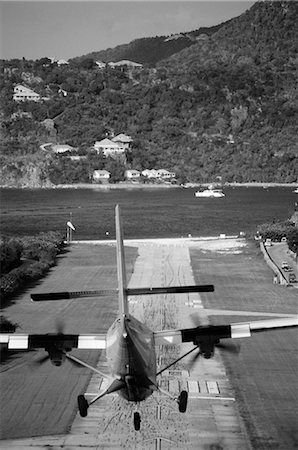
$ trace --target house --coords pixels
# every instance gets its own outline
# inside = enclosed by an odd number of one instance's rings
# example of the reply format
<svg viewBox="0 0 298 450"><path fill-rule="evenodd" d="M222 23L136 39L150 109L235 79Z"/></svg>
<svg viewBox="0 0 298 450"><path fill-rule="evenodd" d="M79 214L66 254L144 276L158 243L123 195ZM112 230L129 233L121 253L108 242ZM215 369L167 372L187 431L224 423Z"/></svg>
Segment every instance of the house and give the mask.
<svg viewBox="0 0 298 450"><path fill-rule="evenodd" d="M164 169L161 169L157 170L157 172L158 178L167 179L175 178L175 174L174 172L170 172Z"/></svg>
<svg viewBox="0 0 298 450"><path fill-rule="evenodd" d="M124 66L135 68L137 68L141 69L143 66L142 64L136 63L132 61L128 60L120 60L122 61L114 62L109 62L108 65L113 68L115 67Z"/></svg>
<svg viewBox="0 0 298 450"><path fill-rule="evenodd" d="M117 143L121 146L127 149L130 148L130 145L133 140L132 139L130 136L123 134L125 133L121 133L111 139L113 142Z"/></svg>
<svg viewBox="0 0 298 450"><path fill-rule="evenodd" d="M148 178L163 179L170 179L175 178L176 173L168 171L164 169L158 169L160 170L152 169L146 169L142 171L142 175Z"/></svg>
<svg viewBox="0 0 298 450"><path fill-rule="evenodd" d="M114 142L114 141L107 138L104 139L100 141L96 141L94 145L94 149L98 152L102 151L106 157L111 156L113 157L118 156L125 154L125 151L127 147L118 142Z"/></svg>
<svg viewBox="0 0 298 450"><path fill-rule="evenodd" d="M105 170L94 170L93 175L93 180L96 182L108 182L110 177L110 172L109 172Z"/></svg>
<svg viewBox="0 0 298 450"><path fill-rule="evenodd" d="M59 67L63 65L69 65L68 61L61 59L60 58L57 62L57 64Z"/></svg>
<svg viewBox="0 0 298 450"><path fill-rule="evenodd" d="M136 179L136 178L140 178L140 174L141 175L139 171L137 170L129 169L125 171L125 178L129 180Z"/></svg>
<svg viewBox="0 0 298 450"><path fill-rule="evenodd" d="M95 63L99 69L104 69L106 67L106 63L105 63L101 61L95 61Z"/></svg>
<svg viewBox="0 0 298 450"><path fill-rule="evenodd" d="M37 102L41 100L41 96L32 90L22 85L18 85L14 87L14 89L13 100L18 101L33 101Z"/></svg>
<svg viewBox="0 0 298 450"><path fill-rule="evenodd" d="M71 161L79 161L86 160L87 158L87 156L85 155L72 155L69 157Z"/></svg>
<svg viewBox="0 0 298 450"><path fill-rule="evenodd" d="M68 93L67 91L62 89L63 88L59 88L58 93L59 94L60 94L65 97L69 94Z"/></svg>
<svg viewBox="0 0 298 450"><path fill-rule="evenodd" d="M73 147L67 144L57 144L52 146L52 151L57 154L62 154L67 152L71 152L75 150Z"/></svg>
<svg viewBox="0 0 298 450"><path fill-rule="evenodd" d="M142 171L142 175L148 178L158 178L157 171L154 169L146 169Z"/></svg>

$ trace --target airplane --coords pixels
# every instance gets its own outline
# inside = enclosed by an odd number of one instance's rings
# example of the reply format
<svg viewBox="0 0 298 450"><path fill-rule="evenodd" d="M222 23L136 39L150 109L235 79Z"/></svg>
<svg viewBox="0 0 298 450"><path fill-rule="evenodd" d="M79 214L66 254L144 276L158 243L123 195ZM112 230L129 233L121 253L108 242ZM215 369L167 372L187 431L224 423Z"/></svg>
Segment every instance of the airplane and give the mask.
<svg viewBox="0 0 298 450"><path fill-rule="evenodd" d="M43 334L0 333L0 343L7 344L8 350L26 350L43 348L48 354L39 362L43 362L49 359L55 366L61 366L67 359L109 379L110 383L104 391L99 393L89 402L83 394L77 397L79 413L83 417L87 417L89 407L103 397L115 392L128 401L137 403L145 400L155 392L159 391L176 402L181 413L185 413L187 408L188 394L187 390L182 390L177 397L159 387L157 378L170 367L191 353L197 351L192 361L196 361L199 355L207 359L214 355L215 347L220 346L220 339L229 339L250 337L254 333L279 328L298 327L298 316L280 317L249 322L233 323L225 325L200 325L192 328L171 330L153 331L145 324L136 319L129 311L129 297L136 296L173 293L178 294L194 292L214 292L214 285L203 285L127 288L122 226L120 216L120 208L117 204L115 212L118 290L100 290L69 292L43 293L32 293L31 298L34 302L93 297L98 297L117 292L118 296L119 309L118 316L105 334L90 334L84 335L64 334L61 328L57 333ZM161 345L176 345L185 343L193 343L194 347L189 351L159 371L157 369L155 347ZM69 353L75 348L82 349L105 349L110 376ZM133 416L134 430L140 430L141 419L140 414L136 411ZM240 311L238 315L263 315L260 313L253 313ZM221 311L224 313L237 314L237 311ZM212 310L206 310L208 314L212 314ZM220 314L219 310L215 310L215 314ZM268 314L273 316L278 314Z"/></svg>

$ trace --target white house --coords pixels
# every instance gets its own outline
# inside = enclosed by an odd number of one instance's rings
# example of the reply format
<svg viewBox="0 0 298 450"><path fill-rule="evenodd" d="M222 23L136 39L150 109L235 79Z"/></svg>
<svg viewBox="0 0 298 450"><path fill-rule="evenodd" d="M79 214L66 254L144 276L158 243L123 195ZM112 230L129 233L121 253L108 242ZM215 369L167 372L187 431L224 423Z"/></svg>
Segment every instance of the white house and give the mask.
<svg viewBox="0 0 298 450"><path fill-rule="evenodd" d="M174 172L170 172L164 169L158 169L160 170L152 169L146 169L142 171L142 175L148 178L153 178L157 179L159 178L164 179L168 179L175 178L175 174Z"/></svg>
<svg viewBox="0 0 298 450"><path fill-rule="evenodd" d="M14 89L13 100L18 101L33 101L37 102L41 100L41 96L32 90L22 85L18 85L14 87Z"/></svg>
<svg viewBox="0 0 298 450"><path fill-rule="evenodd" d="M110 177L110 172L109 172L105 170L94 170L93 175L93 180L96 182L103 181L108 182L108 181Z"/></svg>
<svg viewBox="0 0 298 450"><path fill-rule="evenodd" d="M95 63L99 69L104 69L106 67L106 63L105 63L101 61L95 61Z"/></svg>
<svg viewBox="0 0 298 450"><path fill-rule="evenodd" d="M158 178L157 173L158 172L154 169L146 169L142 171L142 175L148 178Z"/></svg>
<svg viewBox="0 0 298 450"><path fill-rule="evenodd" d="M143 66L142 64L136 63L132 61L128 60L120 60L122 61L114 62L109 62L108 65L113 68L116 67L126 66L136 68L142 68Z"/></svg>
<svg viewBox="0 0 298 450"><path fill-rule="evenodd" d="M61 59L60 58L57 62L57 64L59 67L63 65L69 65L68 61Z"/></svg>
<svg viewBox="0 0 298 450"><path fill-rule="evenodd" d="M130 136L123 134L125 133L121 133L110 139L114 142L117 143L123 147L127 149L130 148L130 144L134 141L132 139Z"/></svg>
<svg viewBox="0 0 298 450"><path fill-rule="evenodd" d="M125 171L125 178L129 180L139 178L140 176L140 172L137 170L131 169L129 169Z"/></svg>
<svg viewBox="0 0 298 450"><path fill-rule="evenodd" d="M122 145L107 138L104 139L100 141L96 141L94 145L94 149L98 152L102 151L106 157L109 156L119 156L125 153L126 147Z"/></svg>
<svg viewBox="0 0 298 450"><path fill-rule="evenodd" d="M175 178L175 174L174 172L170 172L164 169L159 169L158 171L157 169L157 174L159 178L168 179Z"/></svg>

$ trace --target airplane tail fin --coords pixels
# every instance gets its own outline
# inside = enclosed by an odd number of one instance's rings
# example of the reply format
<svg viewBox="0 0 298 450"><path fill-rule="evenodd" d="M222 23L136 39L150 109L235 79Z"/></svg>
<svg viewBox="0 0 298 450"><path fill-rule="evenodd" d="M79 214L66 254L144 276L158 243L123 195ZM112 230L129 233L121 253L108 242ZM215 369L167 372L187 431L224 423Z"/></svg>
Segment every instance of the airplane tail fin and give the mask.
<svg viewBox="0 0 298 450"><path fill-rule="evenodd" d="M123 239L122 226L120 216L120 208L118 204L116 207L115 221L116 229L116 240L117 262L118 289L119 313L123 315L128 315L127 285L126 278L126 274L125 261Z"/></svg>

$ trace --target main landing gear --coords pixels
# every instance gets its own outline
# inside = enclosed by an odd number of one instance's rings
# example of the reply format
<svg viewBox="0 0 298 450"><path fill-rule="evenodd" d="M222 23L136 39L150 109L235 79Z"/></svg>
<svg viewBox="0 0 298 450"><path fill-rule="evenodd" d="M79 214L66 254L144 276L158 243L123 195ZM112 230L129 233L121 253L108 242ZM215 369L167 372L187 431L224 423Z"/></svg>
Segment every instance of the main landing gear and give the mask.
<svg viewBox="0 0 298 450"><path fill-rule="evenodd" d="M134 429L137 431L141 430L140 429L141 420L140 413L138 412L134 412L133 420L134 424Z"/></svg>
<svg viewBox="0 0 298 450"><path fill-rule="evenodd" d="M78 406L81 417L86 417L88 412L89 405L84 395L79 395L77 399L78 401Z"/></svg>
<svg viewBox="0 0 298 450"><path fill-rule="evenodd" d="M188 392L186 391L181 391L181 392L177 400L178 404L179 412L183 413L186 412L187 406L188 396Z"/></svg>
<svg viewBox="0 0 298 450"><path fill-rule="evenodd" d="M177 400L179 411L179 412L184 413L186 412L188 399L188 392L186 391L181 391L180 395L178 396ZM138 412L134 412L133 416L133 420L135 432L140 430L141 420L140 413Z"/></svg>

